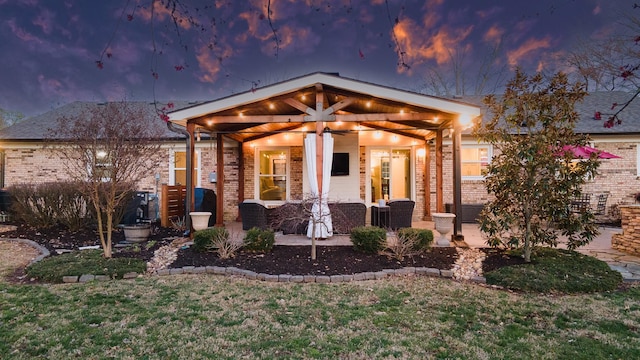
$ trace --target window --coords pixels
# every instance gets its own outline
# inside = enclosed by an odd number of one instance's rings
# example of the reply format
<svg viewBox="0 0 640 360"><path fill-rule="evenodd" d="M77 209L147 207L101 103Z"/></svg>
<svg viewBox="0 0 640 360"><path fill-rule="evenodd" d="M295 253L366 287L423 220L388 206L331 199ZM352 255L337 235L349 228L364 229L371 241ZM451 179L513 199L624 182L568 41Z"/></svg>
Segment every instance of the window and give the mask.
<svg viewBox="0 0 640 360"><path fill-rule="evenodd" d="M257 192L256 197L262 200L269 201L283 201L288 198L287 193L289 175L289 157L287 148L275 149L266 149L256 150L256 164L258 180L256 190Z"/></svg>
<svg viewBox="0 0 640 360"><path fill-rule="evenodd" d="M461 150L461 177L468 180L483 179L488 165L492 155L492 153L490 145L462 145Z"/></svg>
<svg viewBox="0 0 640 360"><path fill-rule="evenodd" d="M169 185L186 185L187 168L186 167L187 153L184 151L170 151L169 168ZM196 179L194 179L197 187L201 186L200 171L200 152L196 150L196 160L193 166L196 173Z"/></svg>
<svg viewBox="0 0 640 360"><path fill-rule="evenodd" d="M87 164L88 169L88 173L92 180L100 180L104 182L109 182L112 176L111 171L112 164L109 155L106 151L102 150L97 150L95 154L90 150L88 159L92 159L94 163Z"/></svg>

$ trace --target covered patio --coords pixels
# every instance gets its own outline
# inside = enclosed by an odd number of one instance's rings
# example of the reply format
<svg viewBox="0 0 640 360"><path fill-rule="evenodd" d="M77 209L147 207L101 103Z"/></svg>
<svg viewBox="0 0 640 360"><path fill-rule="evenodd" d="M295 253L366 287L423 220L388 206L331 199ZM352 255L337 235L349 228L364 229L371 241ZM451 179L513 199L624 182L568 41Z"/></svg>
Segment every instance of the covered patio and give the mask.
<svg viewBox="0 0 640 360"><path fill-rule="evenodd" d="M195 141L203 131L215 139L216 149L215 167L211 170L217 195L217 208L216 225L223 226L226 221L239 220L238 205L246 199L258 199L273 208L290 201L302 200L312 194L323 200L345 201L352 199L362 200L369 207L379 201L406 198L415 201L414 221L431 220L432 212L444 212L443 188L453 189L454 212L459 213L461 207L460 138L462 130L481 114L478 107L453 100L438 98L341 77L337 74L315 73L169 113L170 122L185 128L188 135L187 163L187 202L193 210L194 172L192 164L196 161ZM443 140L447 135L452 140L451 177L445 179L444 170ZM332 139L333 151L325 152L328 137ZM461 223L458 213L455 235L460 235ZM231 153L226 147L236 144Z"/></svg>

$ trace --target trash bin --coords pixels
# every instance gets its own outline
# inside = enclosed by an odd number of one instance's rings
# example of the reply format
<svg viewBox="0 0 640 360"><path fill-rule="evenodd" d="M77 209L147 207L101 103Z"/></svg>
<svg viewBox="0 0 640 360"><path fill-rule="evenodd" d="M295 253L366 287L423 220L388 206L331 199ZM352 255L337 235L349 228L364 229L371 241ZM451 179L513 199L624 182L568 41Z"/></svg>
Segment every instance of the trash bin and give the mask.
<svg viewBox="0 0 640 360"><path fill-rule="evenodd" d="M216 222L216 207L217 197L214 191L210 189L200 188L195 188L194 199L195 212L211 212L212 214L209 220L209 227L214 226Z"/></svg>

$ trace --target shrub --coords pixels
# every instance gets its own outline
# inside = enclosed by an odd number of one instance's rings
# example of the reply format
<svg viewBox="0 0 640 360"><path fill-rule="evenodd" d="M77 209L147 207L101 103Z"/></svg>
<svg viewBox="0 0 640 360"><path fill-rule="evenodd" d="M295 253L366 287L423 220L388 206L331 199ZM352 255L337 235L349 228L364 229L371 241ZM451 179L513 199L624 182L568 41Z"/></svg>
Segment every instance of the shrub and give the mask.
<svg viewBox="0 0 640 360"><path fill-rule="evenodd" d="M487 284L498 285L517 290L546 293L550 292L573 293L584 293L608 291L616 289L622 283L622 275L617 271L613 270L604 262L595 258L573 251L540 247L533 250L531 263L504 267L485 273Z"/></svg>
<svg viewBox="0 0 640 360"><path fill-rule="evenodd" d="M215 251L214 238L219 238L221 237L225 239L229 239L229 233L227 229L222 227L215 227L202 230L196 231L193 239L194 243L193 247L195 251L200 252Z"/></svg>
<svg viewBox="0 0 640 360"><path fill-rule="evenodd" d="M388 256L399 261L403 261L405 257L410 257L418 254L428 249L433 240L433 234L431 230L424 229L402 228L396 232L392 232L390 236L387 240L387 246L383 253Z"/></svg>
<svg viewBox="0 0 640 360"><path fill-rule="evenodd" d="M89 212L88 202L79 190L80 186L74 182L51 182L39 184L24 184L11 186L8 190L11 197L12 211L17 219L35 228L48 228L60 224L75 232L86 225Z"/></svg>
<svg viewBox="0 0 640 360"><path fill-rule="evenodd" d="M216 227L198 231L194 233L194 251L204 252L208 251L217 253L220 259L226 259L234 257L236 253L242 246L242 241L234 234L230 234L225 228L219 227Z"/></svg>
<svg viewBox="0 0 640 360"><path fill-rule="evenodd" d="M412 238L416 240L412 243L414 244L413 250L418 251L423 251L428 249L432 245L434 237L432 230L427 229L405 228L401 228L397 233L397 235L400 240Z"/></svg>
<svg viewBox="0 0 640 360"><path fill-rule="evenodd" d="M260 252L268 252L272 250L275 243L275 233L271 230L264 230L254 227L247 231L244 240L244 246L246 250Z"/></svg>
<svg viewBox="0 0 640 360"><path fill-rule="evenodd" d="M377 253L383 250L386 244L386 231L382 228L370 226L363 227L356 227L351 230L350 238L356 250L368 253Z"/></svg>

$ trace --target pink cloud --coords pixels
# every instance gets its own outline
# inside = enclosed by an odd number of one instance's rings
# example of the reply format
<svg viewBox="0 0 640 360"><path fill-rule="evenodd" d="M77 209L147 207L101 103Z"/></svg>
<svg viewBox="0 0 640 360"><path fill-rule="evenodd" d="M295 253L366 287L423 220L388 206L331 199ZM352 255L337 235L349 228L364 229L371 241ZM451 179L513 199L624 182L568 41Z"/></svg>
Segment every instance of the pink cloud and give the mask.
<svg viewBox="0 0 640 360"><path fill-rule="evenodd" d="M548 37L543 39L530 39L526 41L520 46L513 50L508 51L507 56L507 61L510 66L516 66L522 63L526 59L535 57L534 53L539 50L544 49L550 48L551 42Z"/></svg>
<svg viewBox="0 0 640 360"><path fill-rule="evenodd" d="M602 10L600 6L601 5L595 5L597 6L593 9L592 13L595 15L596 15L600 14Z"/></svg>
<svg viewBox="0 0 640 360"><path fill-rule="evenodd" d="M498 43L502 38L505 32L505 30L497 25L493 25L485 32L483 36L483 40L488 43Z"/></svg>
<svg viewBox="0 0 640 360"><path fill-rule="evenodd" d="M215 52L206 46L203 46L197 50L196 57L201 73L197 78L202 82L206 82L211 83L215 82L222 67L221 65L223 60L229 58L233 55L233 49L229 46L218 45Z"/></svg>

